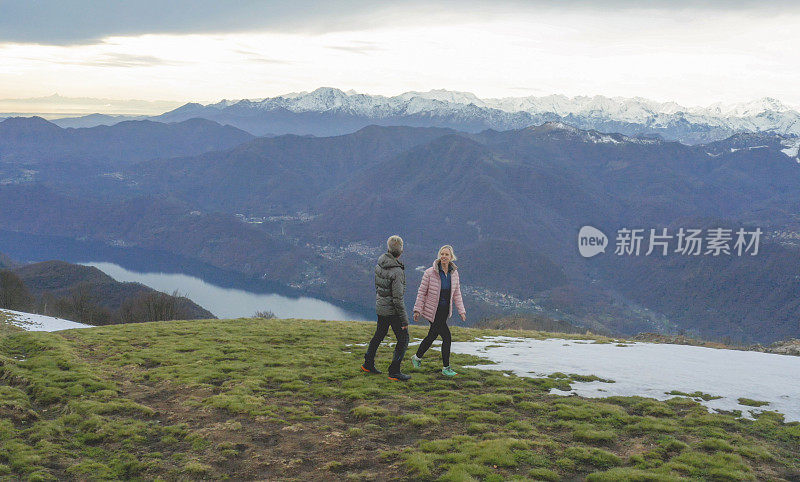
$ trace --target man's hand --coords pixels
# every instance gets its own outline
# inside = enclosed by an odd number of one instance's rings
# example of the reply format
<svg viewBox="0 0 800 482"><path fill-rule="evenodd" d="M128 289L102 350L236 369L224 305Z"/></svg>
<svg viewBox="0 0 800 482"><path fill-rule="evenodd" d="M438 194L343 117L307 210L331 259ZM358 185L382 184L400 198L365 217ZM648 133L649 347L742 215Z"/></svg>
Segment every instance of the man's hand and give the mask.
<svg viewBox="0 0 800 482"><path fill-rule="evenodd" d="M461 319L462 321L466 321L466 315L464 314L460 314Z"/></svg>
<svg viewBox="0 0 800 482"><path fill-rule="evenodd" d="M416 311L414 311L413 316L413 320L414 322L418 322L420 317L420 312Z"/></svg>

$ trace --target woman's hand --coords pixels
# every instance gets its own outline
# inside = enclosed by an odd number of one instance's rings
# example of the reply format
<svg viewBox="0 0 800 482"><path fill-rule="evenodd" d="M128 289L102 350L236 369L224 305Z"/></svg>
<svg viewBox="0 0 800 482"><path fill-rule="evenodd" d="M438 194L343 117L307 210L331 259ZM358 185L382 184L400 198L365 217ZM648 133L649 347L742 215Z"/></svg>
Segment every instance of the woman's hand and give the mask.
<svg viewBox="0 0 800 482"><path fill-rule="evenodd" d="M464 314L460 314L460 317L462 321L466 321L466 315Z"/></svg>
<svg viewBox="0 0 800 482"><path fill-rule="evenodd" d="M420 317L420 312L416 311L413 314L413 321L417 323Z"/></svg>

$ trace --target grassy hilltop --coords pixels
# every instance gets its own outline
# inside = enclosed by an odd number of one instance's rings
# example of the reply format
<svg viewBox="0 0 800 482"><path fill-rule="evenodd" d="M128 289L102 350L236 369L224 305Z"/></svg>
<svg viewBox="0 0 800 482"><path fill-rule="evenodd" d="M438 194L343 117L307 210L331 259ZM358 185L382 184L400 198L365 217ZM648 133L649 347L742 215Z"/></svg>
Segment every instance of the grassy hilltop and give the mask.
<svg viewBox="0 0 800 482"><path fill-rule="evenodd" d="M636 397L617 397L601 400L548 395L550 387L565 387L574 379L568 376L531 379L460 367L478 361L475 357L453 354L460 375L449 380L436 371L439 356L432 352L421 371L407 370L414 378L406 384L359 372L364 349L374 327L372 323L241 319L228 321L185 321L119 325L55 333L21 332L0 323L0 479L17 480L111 479L172 480L198 479L363 480L403 479L490 480L520 479L663 480L694 476L713 480L800 479L800 423L784 424L781 416L767 411L752 422L726 414L712 414L689 398L677 397L665 402ZM455 328L454 339L463 341L498 331ZM378 366L385 368L392 351L384 346L379 352ZM502 333L543 338L544 333L514 331ZM423 337L425 327L411 326L412 337Z"/></svg>

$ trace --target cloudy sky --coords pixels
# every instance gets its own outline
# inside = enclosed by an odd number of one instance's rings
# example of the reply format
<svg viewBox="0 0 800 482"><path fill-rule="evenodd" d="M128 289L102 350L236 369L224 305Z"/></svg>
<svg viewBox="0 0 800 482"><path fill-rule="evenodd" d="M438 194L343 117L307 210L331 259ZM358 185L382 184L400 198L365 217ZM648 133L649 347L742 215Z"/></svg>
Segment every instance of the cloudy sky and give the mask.
<svg viewBox="0 0 800 482"><path fill-rule="evenodd" d="M765 3L745 1L522 1L408 1L272 2L266 1L164 0L0 0L0 100L54 95L116 99L170 100L178 102L265 97L326 86L374 94L394 95L407 91L440 88L473 92L480 97L496 97L559 94L574 95L640 96L662 101L673 100L688 106L745 101L767 96L774 97L794 107L800 106L800 2L779 0Z"/></svg>

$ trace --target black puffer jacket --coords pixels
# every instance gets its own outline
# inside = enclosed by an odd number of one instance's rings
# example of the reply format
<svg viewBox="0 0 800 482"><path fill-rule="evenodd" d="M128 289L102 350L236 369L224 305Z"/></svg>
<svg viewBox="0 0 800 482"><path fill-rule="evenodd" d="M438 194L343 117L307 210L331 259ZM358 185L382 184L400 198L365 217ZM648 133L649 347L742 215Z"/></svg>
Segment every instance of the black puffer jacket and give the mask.
<svg viewBox="0 0 800 482"><path fill-rule="evenodd" d="M408 325L408 319L403 300L406 285L405 278L404 265L394 256L390 253L386 252L379 257L375 270L376 304L376 311L379 316L389 316L396 315L400 317L401 321L404 326Z"/></svg>

